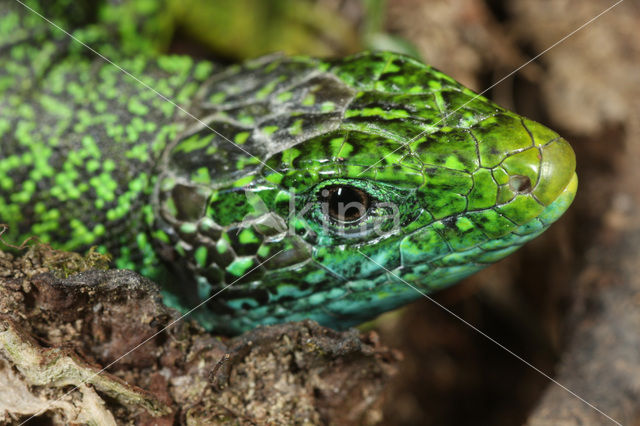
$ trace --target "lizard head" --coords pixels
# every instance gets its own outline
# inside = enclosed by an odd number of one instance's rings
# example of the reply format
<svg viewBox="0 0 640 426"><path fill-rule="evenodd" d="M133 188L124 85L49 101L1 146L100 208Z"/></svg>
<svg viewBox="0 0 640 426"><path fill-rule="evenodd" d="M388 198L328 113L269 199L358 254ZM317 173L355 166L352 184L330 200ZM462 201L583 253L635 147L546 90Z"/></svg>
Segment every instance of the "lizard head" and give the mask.
<svg viewBox="0 0 640 426"><path fill-rule="evenodd" d="M205 297L230 284L234 284L210 302L212 327L234 332L265 323L311 318L335 328L349 327L421 296L411 285L426 293L443 288L511 253L527 241L540 234L568 208L576 191L575 155L567 142L548 128L510 112L477 95L445 75L410 58L389 53L375 53L329 62L271 57L214 76L199 95L209 125L188 129L167 149L156 191L157 234L174 248L199 282L200 297Z"/></svg>

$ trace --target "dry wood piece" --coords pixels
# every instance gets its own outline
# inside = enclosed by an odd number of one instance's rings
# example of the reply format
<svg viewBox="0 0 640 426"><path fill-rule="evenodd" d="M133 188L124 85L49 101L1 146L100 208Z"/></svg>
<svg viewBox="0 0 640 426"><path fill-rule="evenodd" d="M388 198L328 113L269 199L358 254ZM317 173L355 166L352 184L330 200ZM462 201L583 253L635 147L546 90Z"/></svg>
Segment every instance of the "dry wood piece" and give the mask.
<svg viewBox="0 0 640 426"><path fill-rule="evenodd" d="M98 424L200 424L204 423L245 424L314 424L338 421L342 424L375 424L381 420L382 390L395 373L399 355L378 343L375 333L359 335L355 330L339 333L309 321L259 328L233 339L215 338L187 319L166 330L165 326L179 317L179 313L163 305L156 285L131 271L82 269L103 265L100 260L52 250L44 246L36 246L19 258L0 251L0 382L0 421L13 422L25 419L34 414L51 419L57 424L94 422ZM96 374L106 366L109 373Z"/></svg>

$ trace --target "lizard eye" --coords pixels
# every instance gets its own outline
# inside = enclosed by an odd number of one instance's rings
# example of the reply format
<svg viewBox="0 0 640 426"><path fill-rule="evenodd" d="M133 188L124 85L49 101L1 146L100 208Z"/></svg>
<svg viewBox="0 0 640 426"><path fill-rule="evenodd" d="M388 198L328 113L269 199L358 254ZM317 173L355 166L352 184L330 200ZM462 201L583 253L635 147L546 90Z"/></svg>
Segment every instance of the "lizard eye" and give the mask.
<svg viewBox="0 0 640 426"><path fill-rule="evenodd" d="M351 179L336 178L323 181L303 192L295 200L296 220L295 225L296 233L311 243L321 246L335 246L347 243L364 243L385 238L394 234L403 226L413 221L421 211L416 198L416 191L398 187L382 182ZM290 212L290 198L283 207L283 211Z"/></svg>
<svg viewBox="0 0 640 426"><path fill-rule="evenodd" d="M339 222L351 222L358 221L366 215L371 205L371 196L366 192L360 189L350 185L334 185L323 188L320 194L320 200L323 204L323 211L332 219Z"/></svg>

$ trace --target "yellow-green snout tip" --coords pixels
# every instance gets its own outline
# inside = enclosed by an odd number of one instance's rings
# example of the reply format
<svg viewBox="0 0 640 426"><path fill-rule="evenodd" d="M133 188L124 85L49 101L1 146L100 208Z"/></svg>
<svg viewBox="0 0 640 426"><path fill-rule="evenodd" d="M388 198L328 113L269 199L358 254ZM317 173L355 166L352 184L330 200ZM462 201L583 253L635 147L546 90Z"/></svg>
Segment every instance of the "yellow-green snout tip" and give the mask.
<svg viewBox="0 0 640 426"><path fill-rule="evenodd" d="M554 202L559 196L568 191L574 194L577 188L577 176L575 172L576 164L575 154L572 148L566 140L559 138L540 147L541 159L539 169L538 181L533 188L532 193L534 197L543 204L547 206Z"/></svg>

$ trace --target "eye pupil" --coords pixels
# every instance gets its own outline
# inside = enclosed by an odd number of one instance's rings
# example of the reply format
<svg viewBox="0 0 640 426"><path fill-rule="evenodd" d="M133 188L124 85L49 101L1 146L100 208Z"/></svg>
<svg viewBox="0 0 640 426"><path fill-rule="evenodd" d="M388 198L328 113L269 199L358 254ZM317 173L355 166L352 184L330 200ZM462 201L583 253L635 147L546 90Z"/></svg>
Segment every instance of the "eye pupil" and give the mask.
<svg viewBox="0 0 640 426"><path fill-rule="evenodd" d="M369 195L360 189L349 185L336 185L324 188L321 194L324 202L328 204L328 215L335 220L342 221L354 221L363 217L369 209L371 201Z"/></svg>

